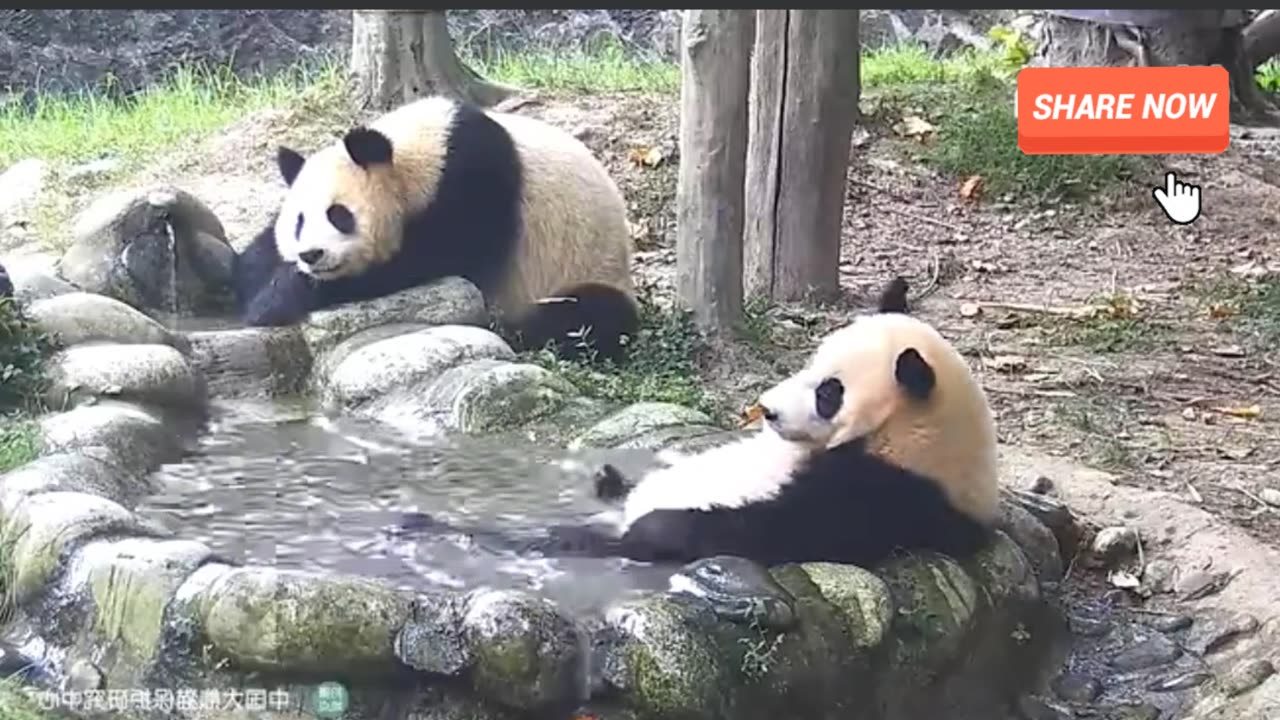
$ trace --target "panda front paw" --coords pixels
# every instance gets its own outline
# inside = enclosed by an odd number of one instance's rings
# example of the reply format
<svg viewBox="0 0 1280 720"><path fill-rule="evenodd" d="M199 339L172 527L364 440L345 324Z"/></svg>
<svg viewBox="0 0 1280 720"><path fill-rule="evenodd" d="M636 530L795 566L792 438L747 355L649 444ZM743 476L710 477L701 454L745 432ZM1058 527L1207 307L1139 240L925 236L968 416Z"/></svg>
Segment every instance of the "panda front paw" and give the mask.
<svg viewBox="0 0 1280 720"><path fill-rule="evenodd" d="M263 327L277 327L293 325L306 319L312 306L315 289L313 280L290 266L277 269L268 284L260 290L248 304L244 313L244 321L248 326Z"/></svg>
<svg viewBox="0 0 1280 720"><path fill-rule="evenodd" d="M630 490L631 484L622 472L613 465L606 462L595 474L594 483L595 492L598 499L606 501L616 501L626 496Z"/></svg>

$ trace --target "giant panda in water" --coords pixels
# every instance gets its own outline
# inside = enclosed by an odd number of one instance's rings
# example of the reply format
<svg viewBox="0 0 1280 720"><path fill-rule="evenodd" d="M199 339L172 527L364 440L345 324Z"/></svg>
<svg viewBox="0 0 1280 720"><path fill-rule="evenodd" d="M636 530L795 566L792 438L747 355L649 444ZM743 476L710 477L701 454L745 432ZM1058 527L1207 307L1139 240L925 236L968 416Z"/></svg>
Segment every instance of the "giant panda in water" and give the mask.
<svg viewBox="0 0 1280 720"><path fill-rule="evenodd" d="M770 565L792 562L824 561L873 566L898 550L931 550L964 558L988 542L998 509L995 425L985 395L963 357L931 325L906 314L906 283L897 278L883 294L877 311L827 335L802 370L765 392L758 401L766 426L750 437L693 455L677 457L669 465L649 472L632 488L612 466L606 466L596 489L605 500L622 500L621 527L613 535L591 526L553 527L548 535L520 547L550 555L617 555L639 561L682 563L727 554ZM466 531L483 544L497 533Z"/></svg>
<svg viewBox="0 0 1280 720"><path fill-rule="evenodd" d="M580 141L557 128L529 117L485 111L436 96L411 102L345 134L343 138L307 157L282 145L276 163L288 189L276 217L235 260L234 292L247 325L276 326L297 323L313 310L386 295L447 276L461 276L476 284L503 325L515 330L520 345L538 349L553 341L562 357L583 357L582 329L598 357L621 360L624 337L633 334L639 320L631 272L631 243L623 198L605 168Z"/></svg>

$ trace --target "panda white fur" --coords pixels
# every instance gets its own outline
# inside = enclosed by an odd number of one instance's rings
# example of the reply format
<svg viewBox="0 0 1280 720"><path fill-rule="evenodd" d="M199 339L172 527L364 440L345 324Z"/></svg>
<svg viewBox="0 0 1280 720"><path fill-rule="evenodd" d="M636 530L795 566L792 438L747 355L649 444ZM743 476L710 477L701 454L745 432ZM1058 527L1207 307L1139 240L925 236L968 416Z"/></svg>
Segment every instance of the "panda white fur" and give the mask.
<svg viewBox="0 0 1280 720"><path fill-rule="evenodd" d="M604 497L623 495L621 535L611 551L636 560L686 562L717 555L735 555L766 564L823 560L872 566L897 550L930 549L961 558L984 545L998 510L995 427L986 397L962 356L930 325L906 314L906 283L897 278L883 294L878 313L866 315L825 337L802 370L765 392L759 400L766 426L748 438L682 458L649 473L627 492L624 480L609 467L599 490Z"/></svg>
<svg viewBox="0 0 1280 720"><path fill-rule="evenodd" d="M583 355L582 327L599 358L621 359L623 337L634 333L638 320L631 270L631 247L623 198L605 168L580 141L553 126L528 117L485 111L438 96L411 102L345 134L343 138L307 157L285 146L278 149L277 164L288 189L277 215L236 260L234 288L247 325L287 325L300 321L312 310L382 296L450 275L463 276L476 284L503 325L515 330L523 347L541 347L552 340L563 357Z"/></svg>

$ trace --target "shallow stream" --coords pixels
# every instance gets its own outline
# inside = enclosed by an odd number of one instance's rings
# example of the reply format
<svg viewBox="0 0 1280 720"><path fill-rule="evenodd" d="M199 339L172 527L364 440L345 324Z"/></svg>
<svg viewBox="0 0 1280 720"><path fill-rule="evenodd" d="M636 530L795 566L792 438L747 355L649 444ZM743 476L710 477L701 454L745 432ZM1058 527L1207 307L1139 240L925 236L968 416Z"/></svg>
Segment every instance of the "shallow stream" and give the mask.
<svg viewBox="0 0 1280 720"><path fill-rule="evenodd" d="M592 497L592 473L606 459L624 469L642 469L652 458L651 453L610 450L570 451L535 444L519 436L481 437L459 435L412 443L383 426L350 418L329 419L302 406L238 404L215 406L210 426L194 452L180 462L164 466L156 474L156 492L138 508L185 538L200 540L231 560L287 568L325 570L382 578L400 587L421 590L486 586L529 589L553 598L573 613L592 612L631 590L664 587L672 569L647 566L616 559L546 558L479 546L461 534L396 533L416 513L426 513L455 525L526 533L548 523L584 521L606 507Z"/></svg>

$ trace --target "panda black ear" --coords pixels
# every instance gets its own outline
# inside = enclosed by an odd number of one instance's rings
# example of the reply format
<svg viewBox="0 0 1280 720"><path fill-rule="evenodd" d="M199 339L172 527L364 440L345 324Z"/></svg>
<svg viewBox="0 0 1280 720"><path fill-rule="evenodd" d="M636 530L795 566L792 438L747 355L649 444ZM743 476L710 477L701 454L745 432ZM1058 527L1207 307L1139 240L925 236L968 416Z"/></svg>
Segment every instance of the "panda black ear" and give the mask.
<svg viewBox="0 0 1280 720"><path fill-rule="evenodd" d="M368 168L376 165L392 163L392 144L386 136L375 130L364 127L356 127L349 131L343 139L344 145L353 162L363 168Z"/></svg>
<svg viewBox="0 0 1280 720"><path fill-rule="evenodd" d="M287 185L291 186L305 163L305 158L298 152L284 146L279 146L277 152L277 163L282 176Z"/></svg>
<svg viewBox="0 0 1280 720"><path fill-rule="evenodd" d="M910 396L920 400L927 399L936 385L936 376L934 370L915 348L907 348L900 353L896 361L895 374L896 380Z"/></svg>
<svg viewBox="0 0 1280 720"><path fill-rule="evenodd" d="M909 312L907 301L908 283L903 277L899 276L892 279L882 293L879 300L878 309L880 313L900 313L905 314Z"/></svg>

